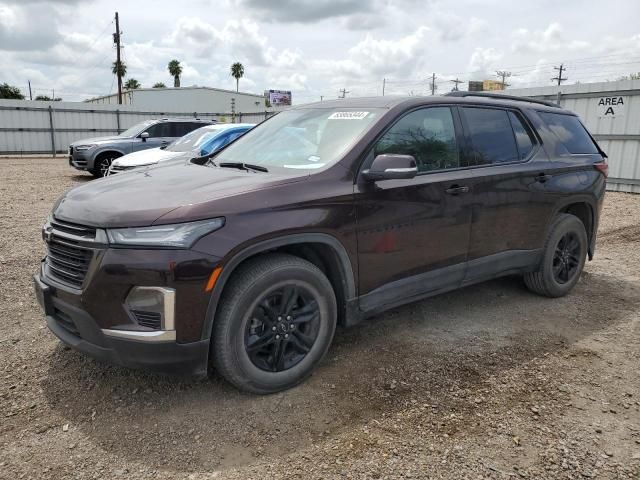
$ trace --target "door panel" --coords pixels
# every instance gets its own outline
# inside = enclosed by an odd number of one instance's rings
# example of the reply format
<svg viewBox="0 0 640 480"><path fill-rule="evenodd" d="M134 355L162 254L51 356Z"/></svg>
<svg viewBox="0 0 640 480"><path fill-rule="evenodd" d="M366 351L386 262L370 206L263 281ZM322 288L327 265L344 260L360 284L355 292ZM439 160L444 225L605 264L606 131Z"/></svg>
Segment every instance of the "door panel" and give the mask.
<svg viewBox="0 0 640 480"><path fill-rule="evenodd" d="M550 161L521 115L504 109L465 107L460 109L467 140L469 163L477 166L470 170L472 177L470 183L474 193L470 241L466 282L525 267L536 262L537 257L536 250L542 248L546 234L547 226L554 204L545 188L545 183L550 170Z"/></svg>
<svg viewBox="0 0 640 480"><path fill-rule="evenodd" d="M470 177L467 170L424 174L412 180L392 180L359 186L356 195L360 295L366 294L387 284L437 269L444 269L465 263L468 249L471 217L471 198L470 194L450 195L445 192L450 186L467 184ZM458 269L442 283L460 284L464 273L464 269ZM426 290L435 289L440 285L436 281L433 286L424 284Z"/></svg>
<svg viewBox="0 0 640 480"><path fill-rule="evenodd" d="M380 305L397 303L397 299L417 297L427 292L459 285L463 277L468 247L471 216L471 194L465 190L471 177L468 170L460 169L461 150L458 119L453 110L445 105L416 109L404 115L376 142L365 165L378 154L397 154L412 155L415 159L420 173L414 179L367 182L361 179L356 186L356 198L359 276L359 290L362 309L368 310Z"/></svg>

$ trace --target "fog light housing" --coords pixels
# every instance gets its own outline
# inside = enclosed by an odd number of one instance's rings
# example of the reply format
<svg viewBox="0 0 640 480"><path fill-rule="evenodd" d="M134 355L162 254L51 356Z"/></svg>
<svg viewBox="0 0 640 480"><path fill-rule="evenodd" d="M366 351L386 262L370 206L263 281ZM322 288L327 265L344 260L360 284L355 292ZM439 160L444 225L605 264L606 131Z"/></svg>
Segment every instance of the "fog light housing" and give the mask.
<svg viewBox="0 0 640 480"><path fill-rule="evenodd" d="M147 326L153 329L152 325L156 325L155 329L162 330L175 330L174 318L175 308L175 290L163 287L147 287L137 286L131 290L125 301L125 305L136 321L143 326Z"/></svg>
<svg viewBox="0 0 640 480"><path fill-rule="evenodd" d="M141 341L157 342L166 341L175 341L176 337L175 324L175 289L160 287L137 286L130 291L124 303L125 308L136 325L145 329L134 329L129 326L101 330L108 336Z"/></svg>

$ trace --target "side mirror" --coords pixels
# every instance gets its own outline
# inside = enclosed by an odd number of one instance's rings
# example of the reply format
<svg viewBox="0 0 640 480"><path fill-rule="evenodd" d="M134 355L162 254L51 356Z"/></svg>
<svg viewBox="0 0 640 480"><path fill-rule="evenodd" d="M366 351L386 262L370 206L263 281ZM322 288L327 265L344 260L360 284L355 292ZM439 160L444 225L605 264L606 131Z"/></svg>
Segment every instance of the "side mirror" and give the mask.
<svg viewBox="0 0 640 480"><path fill-rule="evenodd" d="M370 181L377 181L393 179L412 179L417 175L418 171L414 157L410 155L390 154L383 154L375 156L371 167L363 172L364 178Z"/></svg>
<svg viewBox="0 0 640 480"><path fill-rule="evenodd" d="M148 132L144 132L140 134L140 138L141 138L143 142L146 142L149 137L149 133Z"/></svg>

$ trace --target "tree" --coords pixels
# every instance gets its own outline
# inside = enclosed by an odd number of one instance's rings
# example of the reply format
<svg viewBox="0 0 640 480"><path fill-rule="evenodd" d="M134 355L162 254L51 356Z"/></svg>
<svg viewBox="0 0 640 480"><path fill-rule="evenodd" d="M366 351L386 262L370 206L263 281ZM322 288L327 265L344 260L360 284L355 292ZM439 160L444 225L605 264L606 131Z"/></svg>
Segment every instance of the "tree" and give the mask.
<svg viewBox="0 0 640 480"><path fill-rule="evenodd" d="M179 88L180 86L180 76L183 70L181 65L179 61L173 58L168 64L168 70L170 74L174 77L174 87Z"/></svg>
<svg viewBox="0 0 640 480"><path fill-rule="evenodd" d="M35 98L36 101L62 101L62 99L60 97L52 98L46 95L37 95Z"/></svg>
<svg viewBox="0 0 640 480"><path fill-rule="evenodd" d="M239 90L239 79L243 77L244 73L244 68L242 64L238 62L232 64L230 70L231 72L231 76L236 79L236 87L237 93Z"/></svg>
<svg viewBox="0 0 640 480"><path fill-rule="evenodd" d="M19 88L10 85L6 83L2 83L4 84L0 84L0 99L14 99L23 100L25 97L21 93Z"/></svg>
<svg viewBox="0 0 640 480"><path fill-rule="evenodd" d="M125 89L130 90L137 89L141 87L141 84L134 78L130 78L125 82L124 87Z"/></svg>
<svg viewBox="0 0 640 480"><path fill-rule="evenodd" d="M166 88L166 85L162 82L158 82L153 85L153 88Z"/></svg>
<svg viewBox="0 0 640 480"><path fill-rule="evenodd" d="M632 73L629 75L622 76L616 79L619 80L640 80L640 72L636 72L638 73Z"/></svg>
<svg viewBox="0 0 640 480"><path fill-rule="evenodd" d="M117 61L112 63L112 73L117 76L119 71L121 77L125 77L126 75L127 68L125 63L121 62L119 62L119 66Z"/></svg>

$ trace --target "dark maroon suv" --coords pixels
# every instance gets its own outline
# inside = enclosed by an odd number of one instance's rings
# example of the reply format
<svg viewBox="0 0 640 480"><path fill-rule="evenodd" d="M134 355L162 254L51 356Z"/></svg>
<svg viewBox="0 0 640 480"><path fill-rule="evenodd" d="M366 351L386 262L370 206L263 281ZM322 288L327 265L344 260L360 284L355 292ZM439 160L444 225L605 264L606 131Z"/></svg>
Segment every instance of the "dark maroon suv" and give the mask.
<svg viewBox="0 0 640 480"><path fill-rule="evenodd" d="M87 354L119 364L204 376L211 365L239 389L259 393L275 392L293 386L309 376L329 349L337 324L350 325L386 309L452 289L504 275L522 275L528 289L551 298L567 294L578 281L586 258L593 257L599 215L605 190L606 157L575 115L548 103L510 97L463 93L438 97L384 97L340 100L296 107L272 117L211 157L196 158L185 164L162 166L102 179L74 188L57 202L42 231L48 251L34 285L51 331L68 345Z"/></svg>

